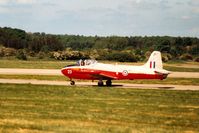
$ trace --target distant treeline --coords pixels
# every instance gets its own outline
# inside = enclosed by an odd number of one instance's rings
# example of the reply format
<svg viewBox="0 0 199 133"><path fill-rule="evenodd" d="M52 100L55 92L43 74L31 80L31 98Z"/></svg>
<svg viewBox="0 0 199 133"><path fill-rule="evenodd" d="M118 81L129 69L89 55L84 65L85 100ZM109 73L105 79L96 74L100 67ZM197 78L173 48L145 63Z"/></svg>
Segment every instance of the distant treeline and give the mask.
<svg viewBox="0 0 199 133"><path fill-rule="evenodd" d="M13 48L17 55L18 50L28 56L36 56L40 53L40 56L47 56L61 60L73 59L86 58L93 58L107 60L130 61L140 61L145 59L152 51L157 50L163 52L163 60L174 60L178 59L187 60L198 60L199 54L199 39L190 37L173 37L167 36L159 37L161 36L143 37L124 37L114 36L106 37L92 36L66 35L57 35L41 33L27 33L26 31L19 29L15 29L6 27L2 28L0 26L0 39L1 51L4 50L4 54L0 54L1 56L5 56L5 49L8 48Z"/></svg>

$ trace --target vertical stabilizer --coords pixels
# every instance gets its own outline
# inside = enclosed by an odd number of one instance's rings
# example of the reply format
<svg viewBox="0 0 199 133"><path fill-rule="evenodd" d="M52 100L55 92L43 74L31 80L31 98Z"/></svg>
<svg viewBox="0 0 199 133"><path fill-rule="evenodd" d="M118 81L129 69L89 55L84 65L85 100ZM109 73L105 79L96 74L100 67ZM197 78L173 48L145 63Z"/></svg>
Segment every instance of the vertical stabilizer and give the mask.
<svg viewBox="0 0 199 133"><path fill-rule="evenodd" d="M150 55L150 57L147 62L144 66L151 69L160 69L161 70L163 68L162 63L161 53L159 51L155 51L151 53L153 54Z"/></svg>

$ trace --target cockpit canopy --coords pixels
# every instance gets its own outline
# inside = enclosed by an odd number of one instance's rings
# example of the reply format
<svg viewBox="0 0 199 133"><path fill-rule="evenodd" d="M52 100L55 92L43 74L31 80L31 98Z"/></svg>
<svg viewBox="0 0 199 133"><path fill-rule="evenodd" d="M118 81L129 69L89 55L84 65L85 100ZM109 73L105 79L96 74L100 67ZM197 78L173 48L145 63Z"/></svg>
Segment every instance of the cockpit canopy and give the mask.
<svg viewBox="0 0 199 133"><path fill-rule="evenodd" d="M92 59L85 59L87 60L80 59L79 62L78 60L76 64L69 65L65 67L76 66L86 66L91 65L97 63L97 61Z"/></svg>
<svg viewBox="0 0 199 133"><path fill-rule="evenodd" d="M84 66L91 65L97 63L97 61L92 59L88 59L84 60L80 59L81 60L77 61L77 65L80 66Z"/></svg>

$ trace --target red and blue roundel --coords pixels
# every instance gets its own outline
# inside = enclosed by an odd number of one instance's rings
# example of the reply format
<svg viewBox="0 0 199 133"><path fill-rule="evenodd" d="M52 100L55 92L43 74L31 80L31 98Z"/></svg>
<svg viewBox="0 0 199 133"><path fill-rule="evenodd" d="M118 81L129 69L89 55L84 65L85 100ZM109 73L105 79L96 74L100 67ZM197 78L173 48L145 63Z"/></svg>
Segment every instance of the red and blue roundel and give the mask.
<svg viewBox="0 0 199 133"><path fill-rule="evenodd" d="M122 73L123 76L127 76L128 75L128 71L126 70L125 69Z"/></svg>

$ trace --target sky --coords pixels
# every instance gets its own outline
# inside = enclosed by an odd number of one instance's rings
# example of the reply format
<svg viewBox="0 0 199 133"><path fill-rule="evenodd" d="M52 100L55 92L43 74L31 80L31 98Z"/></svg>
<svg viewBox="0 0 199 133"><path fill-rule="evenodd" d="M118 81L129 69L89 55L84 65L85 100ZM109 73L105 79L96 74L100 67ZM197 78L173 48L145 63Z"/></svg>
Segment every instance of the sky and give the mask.
<svg viewBox="0 0 199 133"><path fill-rule="evenodd" d="M67 34L91 36L114 36L112 35L121 36L180 36L199 37L199 0L0 0L0 27L9 27L22 29L28 32L42 32L54 34Z"/></svg>

